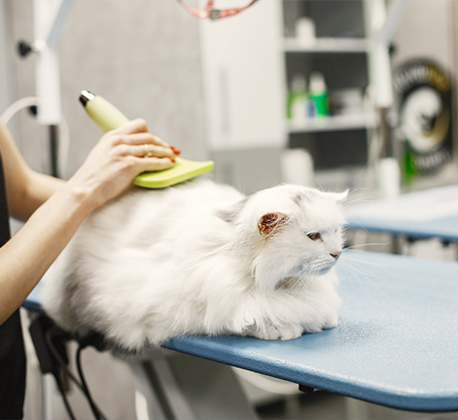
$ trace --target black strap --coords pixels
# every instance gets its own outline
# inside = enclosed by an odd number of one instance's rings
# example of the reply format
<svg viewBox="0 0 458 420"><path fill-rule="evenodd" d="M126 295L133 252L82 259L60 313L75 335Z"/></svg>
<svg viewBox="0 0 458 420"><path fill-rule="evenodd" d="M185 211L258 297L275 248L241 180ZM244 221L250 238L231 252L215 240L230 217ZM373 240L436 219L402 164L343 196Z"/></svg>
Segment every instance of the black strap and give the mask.
<svg viewBox="0 0 458 420"><path fill-rule="evenodd" d="M25 381L26 363L19 311L17 311L6 321L0 325L0 419L18 419L23 417L23 405L25 390ZM4 180L1 157L0 158L0 246L2 246L10 239L9 216L7 206Z"/></svg>
<svg viewBox="0 0 458 420"><path fill-rule="evenodd" d="M2 160L0 155L0 246L3 246L10 238L9 215L7 206L6 197L4 178Z"/></svg>

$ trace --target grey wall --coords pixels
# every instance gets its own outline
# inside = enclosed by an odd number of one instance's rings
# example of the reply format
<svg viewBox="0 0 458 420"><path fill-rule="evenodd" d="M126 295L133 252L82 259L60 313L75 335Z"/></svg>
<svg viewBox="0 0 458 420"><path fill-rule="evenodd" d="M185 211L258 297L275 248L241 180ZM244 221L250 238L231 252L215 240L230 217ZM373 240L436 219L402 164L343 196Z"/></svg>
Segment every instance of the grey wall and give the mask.
<svg viewBox="0 0 458 420"><path fill-rule="evenodd" d="M8 68L7 64L6 55L3 53L6 49L6 39L4 6L3 3L0 3L0 113L7 107L9 103L8 72Z"/></svg>
<svg viewBox="0 0 458 420"><path fill-rule="evenodd" d="M69 166L64 175L68 177L78 168L101 134L85 114L77 99L81 90L88 89L103 96L114 103L130 118L141 117L146 119L152 132L179 148L191 159L202 159L206 157L203 135L199 41L197 22L181 9L177 2L160 0L75 0L59 45L59 55L61 67L62 101L63 114L68 122L72 140ZM19 60L15 51L17 41L21 39L32 40L32 0L1 0L4 7L6 26L7 48L6 54L9 62L10 73L16 76L11 81L12 99L34 95L34 56ZM25 112L12 125L16 139L26 159L33 168L44 172L48 172L47 131L38 128Z"/></svg>
<svg viewBox="0 0 458 420"><path fill-rule="evenodd" d="M412 0L409 5L403 18L394 36L393 40L396 46L396 52L392 58L395 67L404 62L414 58L421 58L426 57L434 60L440 63L443 67L449 71L454 71L454 50L453 25L454 25L453 6L454 0Z"/></svg>

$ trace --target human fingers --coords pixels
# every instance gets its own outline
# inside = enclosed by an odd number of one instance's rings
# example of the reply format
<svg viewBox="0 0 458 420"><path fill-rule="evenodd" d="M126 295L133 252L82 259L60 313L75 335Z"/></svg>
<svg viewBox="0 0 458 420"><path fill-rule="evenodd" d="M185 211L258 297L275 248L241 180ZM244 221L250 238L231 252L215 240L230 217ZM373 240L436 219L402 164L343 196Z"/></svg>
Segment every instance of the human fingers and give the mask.
<svg viewBox="0 0 458 420"><path fill-rule="evenodd" d="M142 158L135 157L133 158L136 162L140 171L140 172L151 171L158 171L170 168L174 166L174 161L169 158L150 157Z"/></svg>
<svg viewBox="0 0 458 420"><path fill-rule="evenodd" d="M114 142L115 144L119 144L123 143L132 145L145 144L152 144L166 148L171 148L177 150L177 149L167 143L157 136L154 135L149 132L140 132L142 133L126 134L120 134L122 133L114 134L116 138Z"/></svg>
<svg viewBox="0 0 458 420"><path fill-rule="evenodd" d="M145 120L140 118L139 118L128 121L119 127L111 131L111 133L120 134L131 134L145 132L149 132L149 130Z"/></svg>
<svg viewBox="0 0 458 420"><path fill-rule="evenodd" d="M172 149L175 155L181 154L181 151L173 146L170 145L158 136L151 133L148 128L146 122L142 119L135 119L124 124L120 127L108 133L111 136L120 136L115 140L115 144L124 142L125 143L137 144L144 143L151 143L159 145L163 147L168 147Z"/></svg>
<svg viewBox="0 0 458 420"><path fill-rule="evenodd" d="M166 157L172 159L173 161L176 156L171 148L164 147L151 144L141 143L143 144L130 145L125 143L117 145L114 149L114 151L121 156L133 156L142 158L147 157Z"/></svg>

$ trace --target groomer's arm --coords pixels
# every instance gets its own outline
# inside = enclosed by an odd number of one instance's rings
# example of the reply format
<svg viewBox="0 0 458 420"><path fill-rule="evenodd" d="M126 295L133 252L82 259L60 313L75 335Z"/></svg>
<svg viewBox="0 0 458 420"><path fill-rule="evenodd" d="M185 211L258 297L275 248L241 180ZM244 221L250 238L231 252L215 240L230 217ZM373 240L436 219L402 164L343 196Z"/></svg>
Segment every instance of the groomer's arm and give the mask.
<svg viewBox="0 0 458 420"><path fill-rule="evenodd" d="M0 324L4 322L21 304L68 242L84 219L89 213L123 191L140 172L170 168L175 155L167 144L149 132L143 120L134 120L104 135L78 171L69 181L65 182L33 172L22 159L10 135L0 123L0 149L4 170L8 205L11 216L29 219L18 233L0 249ZM153 157L145 157L145 150L152 153Z"/></svg>

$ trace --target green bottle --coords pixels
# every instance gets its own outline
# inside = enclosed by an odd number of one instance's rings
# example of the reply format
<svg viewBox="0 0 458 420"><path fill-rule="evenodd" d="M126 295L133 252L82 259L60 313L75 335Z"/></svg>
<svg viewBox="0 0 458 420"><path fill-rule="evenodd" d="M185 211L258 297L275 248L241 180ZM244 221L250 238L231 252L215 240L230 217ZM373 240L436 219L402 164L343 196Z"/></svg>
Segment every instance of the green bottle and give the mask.
<svg viewBox="0 0 458 420"><path fill-rule="evenodd" d="M301 74L295 74L292 80L291 87L288 93L287 102L287 119L291 121L302 122L305 120L306 116L307 93L306 90L306 81L305 77Z"/></svg>
<svg viewBox="0 0 458 420"><path fill-rule="evenodd" d="M414 153L412 149L409 144L408 140L404 140L404 152L402 178L403 184L406 186L410 185L418 174L418 170L416 166L415 158Z"/></svg>
<svg viewBox="0 0 458 420"><path fill-rule="evenodd" d="M329 116L328 93L327 87L325 81L323 74L319 72L313 72L310 77L309 107L307 108L309 109L308 113L310 117L325 117Z"/></svg>

